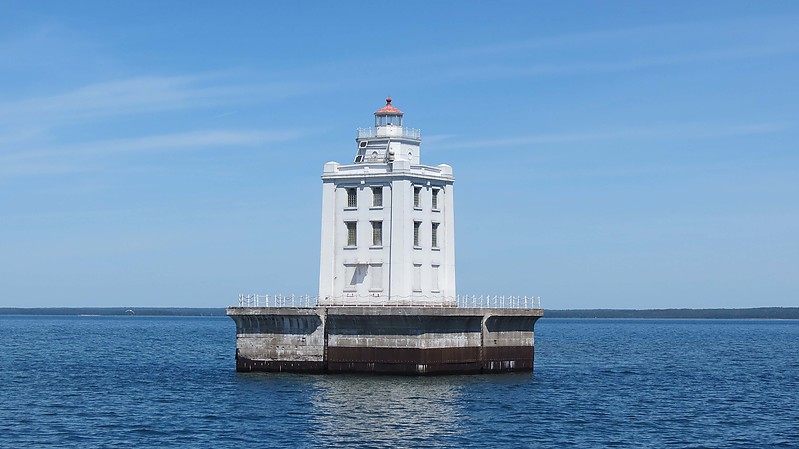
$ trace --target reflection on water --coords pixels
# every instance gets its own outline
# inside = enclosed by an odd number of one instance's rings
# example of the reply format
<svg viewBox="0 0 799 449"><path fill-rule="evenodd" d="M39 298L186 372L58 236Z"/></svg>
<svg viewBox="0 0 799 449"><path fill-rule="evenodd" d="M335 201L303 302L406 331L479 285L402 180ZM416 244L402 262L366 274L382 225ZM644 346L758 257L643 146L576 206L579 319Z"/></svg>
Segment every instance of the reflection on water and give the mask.
<svg viewBox="0 0 799 449"><path fill-rule="evenodd" d="M399 441L401 446L414 447L439 447L448 446L465 436L459 404L463 399L461 390L468 381L464 376L428 377L424 378L414 377L337 375L318 377L315 382L315 392L312 400L314 418L320 424L312 429L317 441L329 444L346 446L348 442L368 443L371 447L397 447Z"/></svg>

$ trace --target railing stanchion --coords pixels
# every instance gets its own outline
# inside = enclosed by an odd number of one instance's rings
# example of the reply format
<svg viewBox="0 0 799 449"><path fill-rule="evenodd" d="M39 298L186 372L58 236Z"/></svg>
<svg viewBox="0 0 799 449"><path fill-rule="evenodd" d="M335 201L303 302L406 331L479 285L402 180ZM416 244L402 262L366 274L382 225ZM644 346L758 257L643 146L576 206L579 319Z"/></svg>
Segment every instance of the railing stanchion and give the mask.
<svg viewBox="0 0 799 449"><path fill-rule="evenodd" d="M429 308L447 307L477 308L481 309L492 308L504 309L541 308L541 297L522 295L465 295L458 294L450 296L439 296L437 301L431 302L430 297L426 296L421 297L417 296L394 298L390 301L381 301L372 305L373 297L356 295L345 298L325 298L325 304L336 303L345 306L373 306L392 307L405 306ZM238 307L318 307L323 298L306 294L298 295L293 293L289 295L278 294L268 295L238 293Z"/></svg>

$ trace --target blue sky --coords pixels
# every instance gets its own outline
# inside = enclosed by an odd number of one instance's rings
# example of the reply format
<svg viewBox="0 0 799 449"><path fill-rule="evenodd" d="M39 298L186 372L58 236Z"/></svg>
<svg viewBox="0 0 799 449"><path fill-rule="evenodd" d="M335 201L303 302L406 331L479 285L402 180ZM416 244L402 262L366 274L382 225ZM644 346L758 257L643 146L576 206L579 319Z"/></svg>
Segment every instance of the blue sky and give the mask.
<svg viewBox="0 0 799 449"><path fill-rule="evenodd" d="M541 296L545 308L637 308L799 306L799 116L799 5L795 2L402 2L394 4L331 2L284 4L261 2L0 2L0 288L0 306L225 306L234 303L238 293L317 293L322 165L328 161L350 162L354 154L355 128L369 126L387 94L406 115L406 125L423 129L422 162L452 164L456 178L456 248L458 293Z"/></svg>

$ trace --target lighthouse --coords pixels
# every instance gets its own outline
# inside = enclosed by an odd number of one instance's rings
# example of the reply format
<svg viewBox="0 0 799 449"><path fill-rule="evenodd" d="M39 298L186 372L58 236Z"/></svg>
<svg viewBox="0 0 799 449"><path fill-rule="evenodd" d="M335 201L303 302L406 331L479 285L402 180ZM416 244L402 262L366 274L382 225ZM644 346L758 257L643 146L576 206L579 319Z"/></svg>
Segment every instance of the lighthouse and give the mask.
<svg viewBox="0 0 799 449"><path fill-rule="evenodd" d="M374 127L357 129L355 154L351 163L325 162L321 178L323 192L318 296L240 294L238 306L228 307L227 313L236 323L236 371L343 373L349 372L411 374L531 372L534 361L534 324L544 313L535 297L456 295L455 273L454 178L451 166L422 164L420 130L404 127L404 114L387 97L385 105L374 113Z"/></svg>
<svg viewBox="0 0 799 449"><path fill-rule="evenodd" d="M355 158L351 164L326 163L322 174L323 190L319 286L319 305L456 305L453 172L449 165L424 165L421 161L421 131L403 126L404 113L392 104L392 99L387 97L385 105L374 113L374 127L357 129Z"/></svg>

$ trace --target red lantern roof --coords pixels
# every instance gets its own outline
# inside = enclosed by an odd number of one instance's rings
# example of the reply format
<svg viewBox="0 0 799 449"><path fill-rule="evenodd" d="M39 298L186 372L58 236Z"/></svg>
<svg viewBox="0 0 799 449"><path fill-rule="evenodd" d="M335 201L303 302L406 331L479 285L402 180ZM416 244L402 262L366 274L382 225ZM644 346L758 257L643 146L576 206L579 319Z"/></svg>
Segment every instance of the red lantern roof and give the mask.
<svg viewBox="0 0 799 449"><path fill-rule="evenodd" d="M386 100L386 105L377 111L376 110L375 115L403 115L404 113L392 105L391 104L392 99L389 96Z"/></svg>

